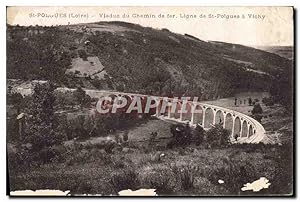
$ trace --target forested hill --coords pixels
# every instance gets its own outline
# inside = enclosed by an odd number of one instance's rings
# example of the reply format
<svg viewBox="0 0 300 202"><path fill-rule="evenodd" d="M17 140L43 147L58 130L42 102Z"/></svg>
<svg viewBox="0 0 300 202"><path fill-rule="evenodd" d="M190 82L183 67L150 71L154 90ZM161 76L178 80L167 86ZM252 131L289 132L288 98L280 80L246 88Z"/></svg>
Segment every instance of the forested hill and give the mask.
<svg viewBox="0 0 300 202"><path fill-rule="evenodd" d="M184 35L173 33L166 29L159 30L123 22L101 22L94 23L64 26L48 27L33 26L29 27L13 26L7 25L7 78L14 79L30 80L34 79L43 80L52 80L61 86L74 87L80 86L87 88L108 89L129 92L167 96L197 96L205 100L228 96L241 91L270 91L274 94L282 93L283 88L288 95L291 89L292 61L274 54L241 45L218 42L206 42L188 34ZM201 31L205 32L205 26Z"/></svg>

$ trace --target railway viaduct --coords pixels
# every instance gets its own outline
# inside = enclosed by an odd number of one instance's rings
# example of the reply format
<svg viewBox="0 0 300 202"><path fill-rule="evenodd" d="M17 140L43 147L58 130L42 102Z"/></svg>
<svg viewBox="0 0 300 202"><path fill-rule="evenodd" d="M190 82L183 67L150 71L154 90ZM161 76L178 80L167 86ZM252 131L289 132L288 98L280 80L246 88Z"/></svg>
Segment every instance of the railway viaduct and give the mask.
<svg viewBox="0 0 300 202"><path fill-rule="evenodd" d="M173 114L171 108L172 102L172 98L169 98L169 102L167 108L167 110L163 113L160 112L159 107L156 108L156 112L152 115L162 120L169 120L181 123L185 123L189 122L191 126L195 126L198 124L206 130L210 128L216 124L222 124L223 128L230 130L232 141L234 142L235 137L238 137L238 143L260 143L265 136L265 130L263 126L256 120L249 116L239 112L229 109L222 107L199 102L188 101L185 107L188 113L179 113L180 110L183 105L183 101L179 99L176 105L177 110ZM138 96L142 98L150 97L148 95L144 95L131 93L113 92L104 91L86 90L86 93L92 97L109 96L116 96L114 97L124 96L128 97L132 99L134 96ZM166 99L162 97L150 96L160 100Z"/></svg>

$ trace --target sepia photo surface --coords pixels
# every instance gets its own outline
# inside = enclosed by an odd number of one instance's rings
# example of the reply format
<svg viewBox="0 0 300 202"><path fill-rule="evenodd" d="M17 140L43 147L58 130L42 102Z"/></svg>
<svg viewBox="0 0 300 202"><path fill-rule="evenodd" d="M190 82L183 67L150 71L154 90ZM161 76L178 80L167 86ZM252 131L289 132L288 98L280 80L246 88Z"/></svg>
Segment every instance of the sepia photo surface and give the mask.
<svg viewBox="0 0 300 202"><path fill-rule="evenodd" d="M294 196L294 7L274 7L7 7L6 42L7 58L6 77L7 171L10 196L192 196Z"/></svg>

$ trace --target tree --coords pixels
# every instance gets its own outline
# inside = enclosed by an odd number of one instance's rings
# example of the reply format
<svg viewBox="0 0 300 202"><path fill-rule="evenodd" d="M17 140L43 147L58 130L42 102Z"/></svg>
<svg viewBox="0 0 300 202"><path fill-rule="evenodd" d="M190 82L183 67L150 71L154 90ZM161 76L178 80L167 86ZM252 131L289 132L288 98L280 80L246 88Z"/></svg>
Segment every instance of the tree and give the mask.
<svg viewBox="0 0 300 202"><path fill-rule="evenodd" d="M189 124L187 123L186 125L180 124L172 124L170 127L170 132L171 132L173 136L171 141L168 143L168 147L171 148L174 146L186 146L190 144L191 142L191 133Z"/></svg>
<svg viewBox="0 0 300 202"><path fill-rule="evenodd" d="M88 94L87 96L86 93L81 87L78 87L74 92L74 96L77 101L80 105L81 107L85 106L89 106L91 103L91 98Z"/></svg>
<svg viewBox="0 0 300 202"><path fill-rule="evenodd" d="M252 114L261 114L263 112L262 108L259 103L255 103L255 104L252 110Z"/></svg>
<svg viewBox="0 0 300 202"><path fill-rule="evenodd" d="M263 103L267 106L273 106L275 104L274 101L274 97L264 97L262 100Z"/></svg>
<svg viewBox="0 0 300 202"><path fill-rule="evenodd" d="M44 32L34 36L29 37L27 42L23 40L25 36L21 32L8 29L8 32L13 34L13 40L7 40L7 50L10 54L7 58L7 74L8 78L37 79L50 80L59 83L64 82L65 78L65 72L67 68L71 65L71 56L69 51L66 51L62 45L65 42L62 36L63 31L62 31L57 28L49 28L48 30L44 30ZM26 55L21 53L26 52Z"/></svg>
<svg viewBox="0 0 300 202"><path fill-rule="evenodd" d="M32 101L30 104L28 111L28 117L26 129L27 129L26 134L24 138L24 143L30 143L31 147L30 151L33 158L37 158L33 160L41 160L44 162L51 160L55 155L51 150L51 146L62 143L61 137L56 131L57 127L57 123L55 122L54 111L54 106L55 98L53 93L55 89L51 83L47 83L45 84L37 84L34 88L34 92L32 96Z"/></svg>
<svg viewBox="0 0 300 202"><path fill-rule="evenodd" d="M225 146L229 144L230 144L230 133L228 130L224 129L222 125L220 124L216 124L218 125L215 125L206 132L205 136L205 140L206 144L210 147L216 147Z"/></svg>
<svg viewBox="0 0 300 202"><path fill-rule="evenodd" d="M253 116L253 118L260 122L261 122L262 116L263 111L262 108L259 103L256 102L254 105L254 106L251 112Z"/></svg>
<svg viewBox="0 0 300 202"><path fill-rule="evenodd" d="M17 108L17 112L19 115L21 107L21 106L23 103L22 104L23 100L23 96L19 93L15 92L8 92L7 97L7 104L9 104L13 105Z"/></svg>
<svg viewBox="0 0 300 202"><path fill-rule="evenodd" d="M194 131L194 140L196 145L198 146L203 142L204 138L205 131L204 130L202 126L201 128L201 126L197 124L197 125Z"/></svg>

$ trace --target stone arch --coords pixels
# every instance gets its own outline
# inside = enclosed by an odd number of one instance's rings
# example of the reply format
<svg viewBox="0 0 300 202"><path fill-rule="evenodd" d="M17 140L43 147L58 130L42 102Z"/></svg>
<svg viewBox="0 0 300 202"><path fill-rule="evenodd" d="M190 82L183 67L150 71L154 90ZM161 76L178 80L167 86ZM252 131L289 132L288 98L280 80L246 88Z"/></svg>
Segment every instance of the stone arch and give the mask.
<svg viewBox="0 0 300 202"><path fill-rule="evenodd" d="M191 112L192 114L192 103L186 103L186 107L185 107L187 112L182 114L182 121L189 121L190 123L192 116Z"/></svg>
<svg viewBox="0 0 300 202"><path fill-rule="evenodd" d="M180 119L180 113L181 107L181 103L178 101L176 104L175 112L173 113L171 113L171 118L178 119Z"/></svg>
<svg viewBox="0 0 300 202"><path fill-rule="evenodd" d="M143 113L144 113L147 100L147 97L145 96L140 96L141 98L142 109Z"/></svg>
<svg viewBox="0 0 300 202"><path fill-rule="evenodd" d="M195 107L194 118L193 124L198 124L202 125L203 123L203 109L200 105L196 105Z"/></svg>
<svg viewBox="0 0 300 202"><path fill-rule="evenodd" d="M204 128L211 128L211 126L213 123L214 113L212 108L207 108L205 111L205 117L204 124Z"/></svg>
<svg viewBox="0 0 300 202"><path fill-rule="evenodd" d="M249 127L249 137L253 135L253 128L251 124Z"/></svg>
<svg viewBox="0 0 300 202"><path fill-rule="evenodd" d="M221 124L223 127L224 121L224 115L222 111L221 110L217 110L215 117L215 124Z"/></svg>
<svg viewBox="0 0 300 202"><path fill-rule="evenodd" d="M123 95L119 94L115 96L109 96L112 97L112 103L111 101L112 106L114 105L118 105L122 104L123 101L121 100L125 97ZM125 107L119 108L116 109L116 112L119 113L124 113L126 110L127 109L126 106ZM128 103L126 100L127 104L128 104ZM125 99L127 100L126 97Z"/></svg>
<svg viewBox="0 0 300 202"><path fill-rule="evenodd" d="M233 118L232 114L228 113L227 113L225 117L225 129L226 129L230 131L230 135L232 133L233 119Z"/></svg>
<svg viewBox="0 0 300 202"><path fill-rule="evenodd" d="M244 120L242 124L242 132L241 137L247 137L248 129L247 121Z"/></svg>
<svg viewBox="0 0 300 202"><path fill-rule="evenodd" d="M127 110L130 105L132 101L132 97L128 95L123 95L123 96L127 101L127 103L125 107L123 108Z"/></svg>
<svg viewBox="0 0 300 202"><path fill-rule="evenodd" d="M157 115L160 116L164 114L165 113L161 113L162 103L163 105L163 101L164 100L160 99L159 98L158 103L156 110Z"/></svg>
<svg viewBox="0 0 300 202"><path fill-rule="evenodd" d="M156 112L158 105L156 102L158 102L158 100L156 101L157 100L152 97L151 99L151 97L147 97L144 102L143 100L142 103L146 102L145 103L145 106L143 106L143 110L145 110L146 106L146 104L148 101L149 99L150 101L150 105L154 105L154 104L157 106L149 109L149 114L151 115L156 114Z"/></svg>
<svg viewBox="0 0 300 202"><path fill-rule="evenodd" d="M236 117L235 121L234 122L234 131L233 136L236 137L234 136L238 135L238 137L240 137L241 125L241 121L239 117Z"/></svg>
<svg viewBox="0 0 300 202"><path fill-rule="evenodd" d="M165 117L168 117L169 113L171 113L171 107L168 101L168 106L166 108L165 112L163 113Z"/></svg>

